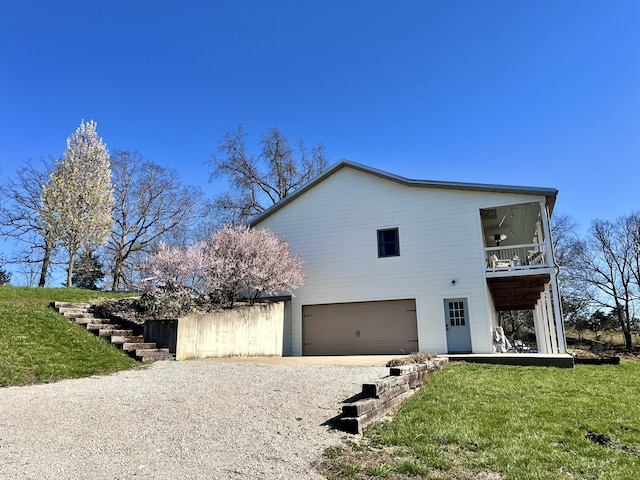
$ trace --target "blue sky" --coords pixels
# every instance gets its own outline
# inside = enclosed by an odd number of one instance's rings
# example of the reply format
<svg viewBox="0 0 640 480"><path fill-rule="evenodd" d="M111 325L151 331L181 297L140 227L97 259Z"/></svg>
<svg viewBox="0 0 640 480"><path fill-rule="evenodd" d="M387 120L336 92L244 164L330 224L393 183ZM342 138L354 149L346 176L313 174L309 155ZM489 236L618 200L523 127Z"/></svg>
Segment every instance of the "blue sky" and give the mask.
<svg viewBox="0 0 640 480"><path fill-rule="evenodd" d="M420 1L205 1L119 0L58 2L25 0L3 3L0 12L0 174L5 178L27 159L63 155L66 139L84 118L98 121L98 130L110 149L137 150L148 159L176 169L184 183L200 185L212 198L221 186L208 184L208 161L225 130L244 124L250 145L257 145L261 131L274 124L293 140L303 137L308 145L323 142L331 162L344 158L410 178L552 187L560 189L556 211L574 216L584 227L594 218L613 219L639 209L640 97L640 4L637 0L489 1L424 0Z"/></svg>

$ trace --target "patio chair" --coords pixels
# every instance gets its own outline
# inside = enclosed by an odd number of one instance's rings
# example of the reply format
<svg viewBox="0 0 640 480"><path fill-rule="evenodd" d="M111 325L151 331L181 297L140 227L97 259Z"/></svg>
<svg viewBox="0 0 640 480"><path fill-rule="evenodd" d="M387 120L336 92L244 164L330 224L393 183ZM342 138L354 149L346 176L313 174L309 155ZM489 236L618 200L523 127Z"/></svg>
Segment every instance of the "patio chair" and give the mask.
<svg viewBox="0 0 640 480"><path fill-rule="evenodd" d="M527 345L521 340L515 340L514 338L513 343L513 349L518 353L525 353L530 351L530 347Z"/></svg>
<svg viewBox="0 0 640 480"><path fill-rule="evenodd" d="M512 346L506 336L502 327L499 326L494 328L493 341L493 347L494 353L506 353L511 350Z"/></svg>

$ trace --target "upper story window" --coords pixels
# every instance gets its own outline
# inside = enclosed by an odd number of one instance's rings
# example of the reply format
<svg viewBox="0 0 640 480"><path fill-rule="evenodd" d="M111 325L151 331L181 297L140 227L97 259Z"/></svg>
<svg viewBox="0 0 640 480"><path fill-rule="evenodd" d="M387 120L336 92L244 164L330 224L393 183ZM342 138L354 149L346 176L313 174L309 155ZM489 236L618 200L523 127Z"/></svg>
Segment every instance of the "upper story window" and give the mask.
<svg viewBox="0 0 640 480"><path fill-rule="evenodd" d="M393 228L391 229L383 229L377 231L378 251L378 257L400 256L399 239L399 235L398 228Z"/></svg>

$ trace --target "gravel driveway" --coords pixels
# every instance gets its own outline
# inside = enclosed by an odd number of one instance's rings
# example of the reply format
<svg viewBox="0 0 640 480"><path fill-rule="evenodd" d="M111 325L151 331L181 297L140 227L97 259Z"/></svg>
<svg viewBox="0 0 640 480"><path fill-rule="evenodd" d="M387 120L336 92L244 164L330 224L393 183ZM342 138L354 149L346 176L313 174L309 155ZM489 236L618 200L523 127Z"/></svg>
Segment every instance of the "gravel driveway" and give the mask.
<svg viewBox="0 0 640 480"><path fill-rule="evenodd" d="M273 365L246 363L169 362L156 362L148 368L106 376L64 381L52 384L0 389L0 479L322 479L309 465L321 456L325 447L339 444L344 435L321 424L339 413L341 401L360 391L362 383L375 381L389 373L385 367L294 365Z"/></svg>

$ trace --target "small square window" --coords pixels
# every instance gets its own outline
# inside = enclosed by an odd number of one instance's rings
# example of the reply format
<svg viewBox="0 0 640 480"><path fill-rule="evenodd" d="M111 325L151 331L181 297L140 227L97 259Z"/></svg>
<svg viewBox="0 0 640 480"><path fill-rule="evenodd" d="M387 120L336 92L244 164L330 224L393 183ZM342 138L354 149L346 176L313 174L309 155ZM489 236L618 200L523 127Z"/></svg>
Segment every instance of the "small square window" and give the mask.
<svg viewBox="0 0 640 480"><path fill-rule="evenodd" d="M400 256L399 241L399 235L398 228L391 229L377 230L378 250L378 257Z"/></svg>

